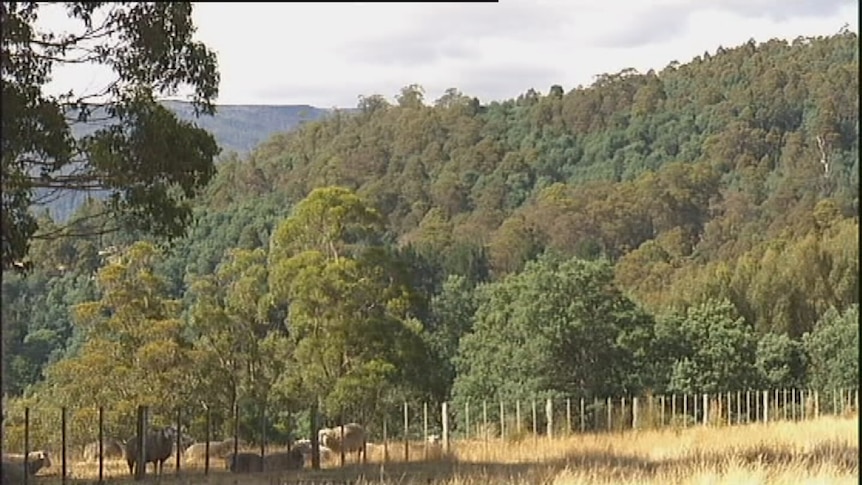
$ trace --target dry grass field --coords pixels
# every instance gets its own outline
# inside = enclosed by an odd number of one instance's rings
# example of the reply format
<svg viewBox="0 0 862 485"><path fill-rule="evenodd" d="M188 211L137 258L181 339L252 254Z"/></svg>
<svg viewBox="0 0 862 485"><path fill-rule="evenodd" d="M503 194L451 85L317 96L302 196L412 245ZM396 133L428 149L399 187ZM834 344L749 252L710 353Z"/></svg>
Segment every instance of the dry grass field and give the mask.
<svg viewBox="0 0 862 485"><path fill-rule="evenodd" d="M337 456L319 471L306 470L281 474L236 475L225 471L223 460L213 460L209 476L204 476L200 464L184 463L182 473L175 477L173 464L166 466L166 474L159 482L164 484L261 485L311 483L476 485L490 483L575 485L580 484L731 484L735 485L854 484L859 482L859 445L858 418L822 418L816 421L775 423L731 427L674 429L606 434L577 435L552 440L527 436L519 441L455 442L450 456L434 453L424 461L425 446L419 443L411 445L410 462L403 462L404 443L392 443L388 446L389 460L382 466L383 445L372 446L366 465L349 465L339 468ZM69 483L94 483L98 473L98 464L73 463ZM131 483L125 463L109 462L105 474L109 483L120 484ZM59 483L59 462L35 483Z"/></svg>

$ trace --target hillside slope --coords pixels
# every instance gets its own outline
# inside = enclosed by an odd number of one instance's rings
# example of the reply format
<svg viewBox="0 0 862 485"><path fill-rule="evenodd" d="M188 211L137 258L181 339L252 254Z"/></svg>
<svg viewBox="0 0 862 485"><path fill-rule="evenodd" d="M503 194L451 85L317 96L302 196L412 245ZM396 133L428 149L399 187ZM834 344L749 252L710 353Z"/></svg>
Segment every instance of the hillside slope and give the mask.
<svg viewBox="0 0 862 485"><path fill-rule="evenodd" d="M610 262L615 286L658 320L679 311L692 324L689 338L725 334L696 326L709 324L709 315L684 313L705 304L727 321L763 339L764 349L782 355L758 364L784 366L782 387L802 382L796 354L806 336L825 319L841 325L854 320L841 314L859 303L859 111L858 38L848 32L830 37L749 43L644 74L629 71L601 76L594 85L566 91L554 85L545 96L530 90L518 98L484 105L454 89L428 107L417 90L405 87L394 107L378 96L364 98L356 112L337 112L287 133L277 133L243 158L224 161L196 209L197 222L158 265L170 298L191 301L191 281L229 269L229 249L261 249L256 257L265 262L274 227L313 189L337 184L357 192L384 216L386 251L403 252L418 292L443 310L415 312L427 329L454 325L442 341L450 355L473 323L473 288L480 283L509 281L542 253ZM134 234L113 234L97 238L38 242L31 253L37 268L28 278L4 280L4 322L10 322L8 361L22 387L40 379L43 365L77 349L68 307L99 295L91 275L103 265L99 249L126 246L142 237ZM702 367L734 360L706 352L682 356ZM571 299L564 295L543 308L551 316ZM690 365L682 375L706 375ZM746 358L756 351L747 343ZM541 285L539 277L524 280ZM603 323L595 316L588 325Z"/></svg>

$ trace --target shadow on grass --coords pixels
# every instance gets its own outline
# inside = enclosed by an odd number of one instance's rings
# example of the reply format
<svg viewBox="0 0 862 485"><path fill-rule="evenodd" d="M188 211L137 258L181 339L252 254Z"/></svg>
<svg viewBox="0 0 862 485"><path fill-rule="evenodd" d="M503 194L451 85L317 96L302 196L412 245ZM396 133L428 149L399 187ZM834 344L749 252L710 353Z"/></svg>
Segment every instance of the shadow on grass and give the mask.
<svg viewBox="0 0 862 485"><path fill-rule="evenodd" d="M546 482L546 476L555 474L567 468L583 468L628 469L632 471L649 472L655 468L657 464L638 458L607 453L597 454L579 454L557 459L522 463L460 462L451 458L422 461L357 464L351 463L344 466L317 470L306 469L286 472L235 474L219 468L211 468L208 476L204 475L203 470L185 470L177 476L172 468L159 478L149 474L143 482L134 482L129 476L105 478L104 483L113 485L139 483L184 484L201 483L211 485L236 485L337 484L426 484L468 479L500 483L515 479L532 483ZM30 482L38 485L61 484L59 476L38 476ZM84 479L67 478L66 483L72 485L95 484L98 480L91 478Z"/></svg>

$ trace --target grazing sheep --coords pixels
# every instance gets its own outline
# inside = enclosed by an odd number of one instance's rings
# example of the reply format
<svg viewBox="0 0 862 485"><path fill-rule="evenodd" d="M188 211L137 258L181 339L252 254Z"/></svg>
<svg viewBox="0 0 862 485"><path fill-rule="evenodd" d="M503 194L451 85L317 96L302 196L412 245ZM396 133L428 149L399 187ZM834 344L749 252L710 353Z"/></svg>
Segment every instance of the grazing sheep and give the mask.
<svg viewBox="0 0 862 485"><path fill-rule="evenodd" d="M241 452L237 454L231 453L225 458L225 465L227 469L234 473L239 473L258 472L263 471L263 460L260 454L248 452Z"/></svg>
<svg viewBox="0 0 862 485"><path fill-rule="evenodd" d="M360 425L356 423L349 423L345 425L332 428L324 428L319 431L319 442L335 453L340 453L343 447L345 453L356 451L358 461L364 448L366 439L366 434L364 428ZM342 427L344 435L344 442L342 445Z"/></svg>
<svg viewBox="0 0 862 485"><path fill-rule="evenodd" d="M301 469L304 463L304 457L300 450L294 448L287 452L277 452L267 455L263 459L263 467L265 471L275 471L296 470Z"/></svg>
<svg viewBox="0 0 862 485"><path fill-rule="evenodd" d="M28 475L35 475L43 468L49 468L51 464L49 453L43 450L28 452L27 467ZM23 473L24 467L24 454L2 454L2 460L4 467L16 468ZM4 479L3 483L7 483Z"/></svg>
<svg viewBox="0 0 862 485"><path fill-rule="evenodd" d="M302 439L295 442L292 448L298 450L303 456L305 461L310 460L312 452L312 447L310 439ZM319 445L320 455L320 459L323 461L328 461L331 457L332 450L321 444Z"/></svg>
<svg viewBox="0 0 862 485"><path fill-rule="evenodd" d="M114 439L103 439L103 458L106 460L119 460L125 457L125 446L122 441ZM83 456L85 462L94 462L99 460L99 441L95 441L85 445Z"/></svg>
<svg viewBox="0 0 862 485"><path fill-rule="evenodd" d="M176 428L171 426L148 432L145 436L145 459L143 464L145 468L147 463L153 463L158 475L162 473L164 463L172 454L176 440L177 432ZM138 444L137 435L126 441L126 459L130 473L133 477L137 458L138 451L137 446Z"/></svg>
<svg viewBox="0 0 862 485"><path fill-rule="evenodd" d="M228 439L221 441L210 441L210 447L209 452L210 458L224 458L234 451L234 439ZM206 443L194 443L187 448L184 452L186 459L204 461L206 456ZM238 445L239 449L247 445L243 440L239 440Z"/></svg>

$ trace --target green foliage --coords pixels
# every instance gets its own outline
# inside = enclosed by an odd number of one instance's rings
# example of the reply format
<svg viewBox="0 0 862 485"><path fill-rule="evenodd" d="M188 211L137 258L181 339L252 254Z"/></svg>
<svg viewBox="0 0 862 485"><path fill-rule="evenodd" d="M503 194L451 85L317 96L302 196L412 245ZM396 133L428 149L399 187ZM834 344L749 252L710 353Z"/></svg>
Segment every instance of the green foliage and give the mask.
<svg viewBox="0 0 862 485"><path fill-rule="evenodd" d="M192 230L148 266L163 301L177 300L179 327L191 407L207 402L221 431L229 430L230 407L238 405L245 438L257 437L261 410L271 417L266 435L285 437L306 425L307 409L319 403L328 423L346 415L397 413L404 401L476 400L633 393L734 391L749 387L848 386L859 374L843 344L854 340L835 330L858 301L858 46L853 33L806 40L750 44L642 75L631 70L600 76L595 84L564 93L557 85L545 96L531 90L516 99L483 104L452 89L429 108L418 85L404 88L393 106L380 96L361 97L356 112L341 111L270 139L246 157L226 155L202 197L196 200ZM31 275L3 280L4 385L34 398L14 403L59 402L39 380L45 365L69 366L84 356L96 359L92 335L68 318L69 306L106 297L90 277L137 241L157 241L138 230L87 237L104 229L98 216L112 205L90 200L67 228L37 214L40 231L70 237L35 239L30 250Z"/></svg>
<svg viewBox="0 0 862 485"><path fill-rule="evenodd" d="M758 342L756 354L756 366L763 384L759 387L766 389L785 389L802 388L805 384L806 357L802 344L798 341L793 340L785 334L766 333L762 336Z"/></svg>
<svg viewBox="0 0 862 485"><path fill-rule="evenodd" d="M642 351L651 338L653 320L612 285L612 266L605 261L588 262L576 259L564 260L546 256L528 264L523 272L481 287L472 331L461 338L453 393L457 402L490 398L527 398L544 395L591 395L602 396L638 391L644 383L641 371L647 366Z"/></svg>
<svg viewBox="0 0 862 485"><path fill-rule="evenodd" d="M450 397L451 391L448 384L453 383L456 376L456 358L461 338L472 330L473 319L477 306L473 287L468 279L460 275L450 275L443 283L440 293L434 297L431 303L431 320L429 325L430 329L425 335L431 348L439 362L439 371L443 378L443 382L447 384L446 388L438 391L437 396L441 401Z"/></svg>
<svg viewBox="0 0 862 485"><path fill-rule="evenodd" d="M104 2L71 2L66 5L67 16L83 28L75 33L40 32L35 22L46 5L35 3L4 3L2 49L8 62L2 62L3 137L2 154L3 196L3 269L10 268L27 256L29 245L40 227L30 210L30 205L63 190L86 192L100 190L109 194L105 219L112 230L123 228L148 231L160 236L176 237L182 234L192 215L187 199L194 196L215 173L213 161L219 150L211 134L178 118L155 100L157 96L175 94L180 87L191 87L196 113L213 114L219 79L215 54L193 39L190 2L110 5ZM94 92L69 92L58 97L42 93L54 70L72 64L107 66L115 76L110 84ZM93 130L77 139L72 137L70 126L76 124L89 125Z"/></svg>
<svg viewBox="0 0 862 485"><path fill-rule="evenodd" d="M813 387L822 391L857 387L859 383L859 315L858 304L854 304L842 312L831 309L825 313L817 323L813 331L804 335L803 340L804 346L811 362L809 369L810 382Z"/></svg>
<svg viewBox="0 0 862 485"><path fill-rule="evenodd" d="M129 248L119 259L100 270L97 279L102 298L74 306L74 323L83 335L83 343L75 354L48 365L45 371L45 381L34 387L35 401L28 403L47 420L39 433L47 433L56 440L58 432L59 408L64 405L70 409L70 423L77 445L93 439L94 411L100 406L105 406L109 419L106 430L116 436L123 436L134 428L135 408L139 405L151 406L155 424L166 423L179 407L189 407L195 400L192 386L190 344L184 336L179 302L165 298L163 281L154 274L153 266L159 256L157 250L149 243L138 243Z"/></svg>
<svg viewBox="0 0 862 485"><path fill-rule="evenodd" d="M681 312L658 320L655 331L658 350L671 365L667 391L687 394L725 392L734 389L747 389L756 387L755 360L757 341L753 328L737 315L732 304L726 300L711 300Z"/></svg>
<svg viewBox="0 0 862 485"><path fill-rule="evenodd" d="M193 337L196 386L194 390L201 406L215 411L215 426L229 431L231 413L235 406L240 406L242 424L253 431L249 437L255 437L260 432L259 415L263 411L273 417L278 409L290 408L290 398L274 389L275 384L287 370L293 349L285 327L284 317L268 298L268 282L267 255L264 249L248 250L237 249L227 253L213 275L200 277L193 282L191 290L192 306L189 319L189 329Z"/></svg>
<svg viewBox="0 0 862 485"><path fill-rule="evenodd" d="M319 399L324 413L331 417L344 413L371 412L381 409L385 397L399 384L414 390L421 390L427 379L423 374L429 354L421 337L422 324L413 317L412 289L398 269L397 263L379 243L382 227L378 214L353 193L345 189L329 187L316 190L297 205L291 215L281 223L273 234L269 259L271 302L288 306L289 333L295 345L295 365L279 385L309 399Z"/></svg>

